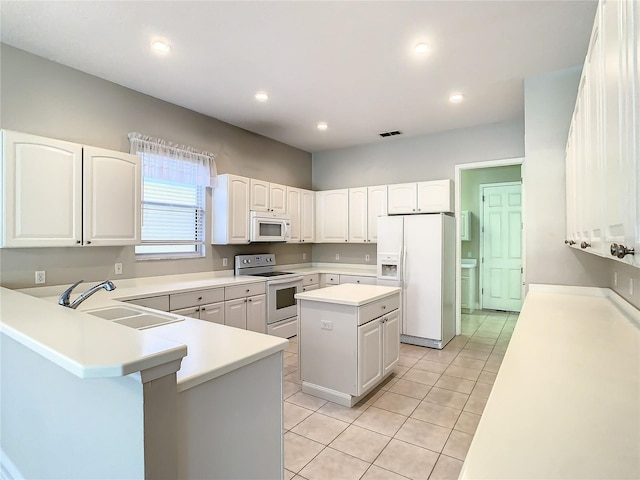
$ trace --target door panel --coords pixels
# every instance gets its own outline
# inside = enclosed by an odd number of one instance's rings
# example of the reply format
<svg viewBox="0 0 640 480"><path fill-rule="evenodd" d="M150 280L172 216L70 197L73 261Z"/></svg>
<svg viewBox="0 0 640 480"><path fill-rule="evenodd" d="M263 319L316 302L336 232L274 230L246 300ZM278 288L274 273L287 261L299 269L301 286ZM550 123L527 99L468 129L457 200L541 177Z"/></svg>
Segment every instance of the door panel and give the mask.
<svg viewBox="0 0 640 480"><path fill-rule="evenodd" d="M521 184L507 184L495 186L486 186L482 187L483 197L483 203L482 260L482 308L512 311L520 311L522 300L521 290L522 240Z"/></svg>

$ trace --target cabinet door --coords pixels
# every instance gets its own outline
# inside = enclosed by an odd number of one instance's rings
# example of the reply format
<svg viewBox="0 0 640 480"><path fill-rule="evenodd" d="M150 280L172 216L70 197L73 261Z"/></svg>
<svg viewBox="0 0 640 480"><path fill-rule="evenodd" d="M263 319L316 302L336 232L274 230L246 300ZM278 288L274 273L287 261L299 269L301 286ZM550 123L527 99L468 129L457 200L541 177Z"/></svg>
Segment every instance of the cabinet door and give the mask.
<svg viewBox="0 0 640 480"><path fill-rule="evenodd" d="M224 322L225 325L243 329L246 329L246 317L247 305L246 298L240 298L238 299L225 301L225 315Z"/></svg>
<svg viewBox="0 0 640 480"><path fill-rule="evenodd" d="M301 240L301 189L290 187L287 190L287 209L289 213L290 221L290 229L288 243L299 243Z"/></svg>
<svg viewBox="0 0 640 480"><path fill-rule="evenodd" d="M300 240L304 243L313 243L315 240L315 192L308 190L301 190L301 196L300 219L301 223Z"/></svg>
<svg viewBox="0 0 640 480"><path fill-rule="evenodd" d="M199 317L200 319L223 325L225 324L225 306L224 302L219 302L205 305L199 308L200 312Z"/></svg>
<svg viewBox="0 0 640 480"><path fill-rule="evenodd" d="M470 241L470 211L460 211L460 241Z"/></svg>
<svg viewBox="0 0 640 480"><path fill-rule="evenodd" d="M422 182L417 183L417 212L424 213L453 212L453 184L450 179L443 180Z"/></svg>
<svg viewBox="0 0 640 480"><path fill-rule="evenodd" d="M11 131L2 131L2 198L0 202L2 206L2 247L40 247L73 246L81 243L82 229L82 149L80 145Z"/></svg>
<svg viewBox="0 0 640 480"><path fill-rule="evenodd" d="M348 216L349 220L348 232L349 238L349 242L356 243L365 243L367 240L367 224L368 214L367 207L368 203L367 199L368 193L367 187L360 188L349 188L349 212Z"/></svg>
<svg viewBox="0 0 640 480"><path fill-rule="evenodd" d="M242 177L234 176L230 176L229 181L228 190L229 198L227 215L228 227L228 243L233 244L243 244L249 242L249 179Z"/></svg>
<svg viewBox="0 0 640 480"><path fill-rule="evenodd" d="M381 186L372 186L368 187L368 192L367 213L368 217L367 222L367 242L377 243L377 218L380 216L387 216L387 188L386 184Z"/></svg>
<svg viewBox="0 0 640 480"><path fill-rule="evenodd" d="M417 203L417 187L416 183L406 183L404 184L396 184L388 186L388 214L407 214L416 213Z"/></svg>
<svg viewBox="0 0 640 480"><path fill-rule="evenodd" d="M247 306L246 329L249 330L261 333L267 333L266 318L266 295L263 294L247 298Z"/></svg>
<svg viewBox="0 0 640 480"><path fill-rule="evenodd" d="M270 193L269 188L270 184L267 182L255 179L250 179L250 210L260 211L265 212L269 211L269 197Z"/></svg>
<svg viewBox="0 0 640 480"><path fill-rule="evenodd" d="M83 147L83 241L85 245L103 246L134 245L140 243L141 183L141 158L135 155L92 147Z"/></svg>
<svg viewBox="0 0 640 480"><path fill-rule="evenodd" d="M275 213L286 214L287 212L287 186L271 183L269 188L270 196L270 211Z"/></svg>
<svg viewBox="0 0 640 480"><path fill-rule="evenodd" d="M172 313L183 316L198 319L200 319L200 307L195 306L193 307L189 307L181 309L173 310L170 312Z"/></svg>
<svg viewBox="0 0 640 480"><path fill-rule="evenodd" d="M382 376L382 332L383 328L381 319L376 319L358 327L358 395L361 395L381 380Z"/></svg>
<svg viewBox="0 0 640 480"><path fill-rule="evenodd" d="M348 189L334 190L317 192L316 197L316 243L342 243L348 241Z"/></svg>
<svg viewBox="0 0 640 480"><path fill-rule="evenodd" d="M384 317L383 328L383 376L384 376L391 372L399 360L400 344L400 319L399 310L395 310Z"/></svg>

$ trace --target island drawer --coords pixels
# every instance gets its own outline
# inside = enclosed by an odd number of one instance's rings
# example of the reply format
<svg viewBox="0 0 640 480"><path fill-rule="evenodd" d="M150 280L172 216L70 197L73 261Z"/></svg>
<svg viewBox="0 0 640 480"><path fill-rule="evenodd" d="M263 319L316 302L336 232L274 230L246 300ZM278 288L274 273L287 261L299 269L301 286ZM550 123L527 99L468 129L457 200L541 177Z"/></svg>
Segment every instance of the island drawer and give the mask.
<svg viewBox="0 0 640 480"><path fill-rule="evenodd" d="M169 301L169 295L160 295L162 296L157 296L138 298L127 300L125 302L162 311L169 311L170 302Z"/></svg>
<svg viewBox="0 0 640 480"><path fill-rule="evenodd" d="M174 294L170 294L170 307L171 311L196 306L224 301L224 288L216 288L214 289L210 289Z"/></svg>
<svg viewBox="0 0 640 480"><path fill-rule="evenodd" d="M361 306L359 310L360 313L358 321L358 325L362 325L374 319L389 313L399 308L399 294L396 294Z"/></svg>
<svg viewBox="0 0 640 480"><path fill-rule="evenodd" d="M318 284L319 282L319 274L315 273L316 274L305 274L303 277L303 285L311 285Z"/></svg>
<svg viewBox="0 0 640 480"><path fill-rule="evenodd" d="M224 300L231 300L239 298L257 295L261 294L265 294L266 290L264 281L260 283L256 283L234 286L229 287L225 287Z"/></svg>

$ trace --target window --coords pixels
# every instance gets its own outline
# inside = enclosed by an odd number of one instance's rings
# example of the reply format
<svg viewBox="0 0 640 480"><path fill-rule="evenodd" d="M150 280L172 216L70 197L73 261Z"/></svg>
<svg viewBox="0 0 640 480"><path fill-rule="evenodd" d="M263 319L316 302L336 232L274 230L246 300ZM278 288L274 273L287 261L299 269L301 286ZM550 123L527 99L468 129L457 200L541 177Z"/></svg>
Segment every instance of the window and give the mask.
<svg viewBox="0 0 640 480"><path fill-rule="evenodd" d="M129 135L131 142L131 151L141 156L143 161L142 230L142 244L135 247L135 253L138 258L160 259L167 258L204 256L205 226L205 199L206 187L215 183L215 166L212 155L196 151L187 147L173 145L157 139L152 139L134 133Z"/></svg>

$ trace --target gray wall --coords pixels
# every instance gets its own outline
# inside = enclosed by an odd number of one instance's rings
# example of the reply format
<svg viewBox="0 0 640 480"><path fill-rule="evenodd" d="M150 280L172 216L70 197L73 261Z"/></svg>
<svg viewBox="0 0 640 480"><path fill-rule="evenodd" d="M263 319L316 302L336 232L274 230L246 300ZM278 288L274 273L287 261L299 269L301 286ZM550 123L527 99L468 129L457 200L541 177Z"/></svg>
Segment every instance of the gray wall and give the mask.
<svg viewBox="0 0 640 480"><path fill-rule="evenodd" d="M576 68L529 78L525 82L525 161L523 169L524 200L525 204L524 224L526 248L526 265L525 269L526 283L538 283L603 287L609 285L609 267L607 260L566 247L564 243L566 230L565 173L565 148L576 96L581 70Z"/></svg>
<svg viewBox="0 0 640 480"><path fill-rule="evenodd" d="M313 188L317 190L429 180L449 178L454 179L454 168L457 164L524 156L524 126L519 120L505 123L481 126L416 137L383 139L369 145L323 152L313 153ZM317 262L341 262L369 264L375 265L375 245L362 245L325 244L313 246L313 260ZM370 263L365 261L365 254L371 255ZM336 253L340 255L340 260L335 260Z"/></svg>
<svg viewBox="0 0 640 480"><path fill-rule="evenodd" d="M137 92L6 45L0 45L0 100L1 104L0 127L8 129L122 151L129 151L128 132L135 131L216 153L219 173L232 173L303 188L311 188L311 154L214 119ZM1 285L10 288L33 286L35 270L47 270L47 284L64 284L82 278L88 281L107 278L125 278L216 270L222 269L222 257L229 257L231 266L234 254L267 251L277 253L279 263L300 263L304 252L311 259L311 246L283 245L229 247L207 245L205 258L174 261L136 261L133 247L66 248L46 249L0 249ZM124 275L117 277L113 275L114 262L123 262ZM209 191L206 208L211 212Z"/></svg>

